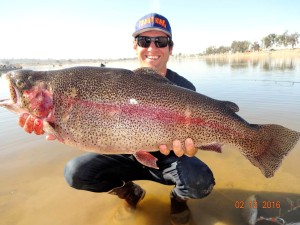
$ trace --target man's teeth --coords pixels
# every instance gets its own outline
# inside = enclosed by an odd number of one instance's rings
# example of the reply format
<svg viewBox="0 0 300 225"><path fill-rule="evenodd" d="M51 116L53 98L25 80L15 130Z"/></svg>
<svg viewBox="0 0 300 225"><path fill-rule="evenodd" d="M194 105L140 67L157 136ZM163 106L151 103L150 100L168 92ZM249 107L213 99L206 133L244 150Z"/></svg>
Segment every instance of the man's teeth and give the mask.
<svg viewBox="0 0 300 225"><path fill-rule="evenodd" d="M159 59L159 56L147 56L148 59L152 59L153 60Z"/></svg>

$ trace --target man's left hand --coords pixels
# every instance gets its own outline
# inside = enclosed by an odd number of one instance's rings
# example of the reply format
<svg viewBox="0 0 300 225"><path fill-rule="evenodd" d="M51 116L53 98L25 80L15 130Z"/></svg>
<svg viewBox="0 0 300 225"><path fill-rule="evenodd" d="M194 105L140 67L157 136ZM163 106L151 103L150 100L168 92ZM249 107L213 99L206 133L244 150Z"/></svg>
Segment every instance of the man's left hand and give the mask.
<svg viewBox="0 0 300 225"><path fill-rule="evenodd" d="M185 141L184 146L183 145L179 140L174 140L173 143L173 150L175 154L179 157L180 157L185 154L186 155L190 157L195 155L196 154L198 150L196 148L192 139L191 138L187 138ZM161 145L159 145L159 149L162 154L167 155L169 154L171 150L169 149L168 149L167 145L163 144Z"/></svg>

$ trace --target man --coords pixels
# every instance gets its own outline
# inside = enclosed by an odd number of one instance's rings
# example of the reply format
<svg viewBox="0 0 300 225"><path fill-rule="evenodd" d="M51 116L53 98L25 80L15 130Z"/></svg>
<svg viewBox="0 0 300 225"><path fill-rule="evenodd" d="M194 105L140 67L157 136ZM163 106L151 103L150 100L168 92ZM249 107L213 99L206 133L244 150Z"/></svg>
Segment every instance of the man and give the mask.
<svg viewBox="0 0 300 225"><path fill-rule="evenodd" d="M160 152L153 153L158 159L158 164L161 169L152 172L156 175L149 179L164 184L175 184L175 188L171 192L171 222L174 224L188 224L190 213L186 204L187 199L194 198L202 198L208 195L211 191L215 183L212 172L204 163L195 157L189 157L185 156L179 157L184 151L178 146L182 146L179 141L174 141L173 146L174 153L172 152L167 156L160 154L163 153L168 153L166 146L160 146ZM172 34L171 27L168 20L160 14L152 13L141 18L136 24L135 31L133 34L134 39L133 47L135 50L141 67L150 67L154 69L161 75L165 77L179 86L196 91L194 85L184 78L167 68L167 64L169 57L172 53L173 47ZM193 147L187 146L193 142L189 139L185 141L187 150L185 153L190 156L195 154ZM150 168L146 170L152 171Z"/></svg>
<svg viewBox="0 0 300 225"><path fill-rule="evenodd" d="M171 203L171 220L172 224L189 224L190 212L186 203L188 199L193 199L202 198L208 195L211 191L215 183L213 175L210 169L201 161L197 158L193 156L196 152L192 139L186 139L184 149L178 139L173 142L173 151L170 151L166 145L162 145L158 146L160 151L150 153L158 159L157 164L160 169L155 169L146 167L138 162L133 156L128 154L116 155L106 155L90 153L84 154L68 162L65 169L65 177L70 186L77 189L95 192L104 192L115 195L124 200L129 209L135 209L140 201L144 198L145 190L131 181L136 180L151 180L166 185L176 185L170 193ZM141 67L149 67L154 69L161 75L165 77L179 86L193 90L196 88L189 81L167 68L167 64L169 57L172 53L173 47L172 34L170 24L166 18L158 14L152 13L143 17L137 22L133 36L134 38L133 47L136 52ZM25 122L21 122L20 126L27 127Z"/></svg>

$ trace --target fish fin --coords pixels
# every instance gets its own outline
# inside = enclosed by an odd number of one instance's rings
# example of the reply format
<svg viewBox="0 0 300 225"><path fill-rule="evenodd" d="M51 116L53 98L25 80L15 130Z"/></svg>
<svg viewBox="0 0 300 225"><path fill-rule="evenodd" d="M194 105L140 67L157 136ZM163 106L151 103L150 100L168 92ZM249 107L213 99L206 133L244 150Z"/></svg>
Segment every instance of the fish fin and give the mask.
<svg viewBox="0 0 300 225"><path fill-rule="evenodd" d="M168 84L172 85L176 85L175 84L163 76L162 76L159 74L153 69L145 67L141 67L143 68L139 68L133 71L135 75L137 75L149 81L155 82Z"/></svg>
<svg viewBox="0 0 300 225"><path fill-rule="evenodd" d="M46 140L55 140L55 139L60 142L63 143L64 143L64 141L60 136L54 129L50 124L48 121L44 120L43 121L43 130L48 134L46 138Z"/></svg>
<svg viewBox="0 0 300 225"><path fill-rule="evenodd" d="M137 161L146 166L149 167L156 169L159 169L156 163L157 159L158 158L156 158L148 152L141 150L133 154L134 156L137 160Z"/></svg>
<svg viewBox="0 0 300 225"><path fill-rule="evenodd" d="M56 140L56 136L52 134L47 134L46 139L48 141Z"/></svg>
<svg viewBox="0 0 300 225"><path fill-rule="evenodd" d="M238 105L232 102L228 101L222 101L226 108L228 108L233 111L236 112L240 111L239 110L239 109Z"/></svg>
<svg viewBox="0 0 300 225"><path fill-rule="evenodd" d="M213 151L218 153L222 153L222 144L216 143L218 142L212 142L214 143L204 144L206 145L197 146L197 148L202 150L209 151Z"/></svg>
<svg viewBox="0 0 300 225"><path fill-rule="evenodd" d="M283 159L297 143L300 137L300 133L289 129L279 125L275 125L269 124L271 125L260 125L259 131L262 138L262 140L266 140L269 142L264 148L261 152L261 154L256 156L246 155L246 157L250 160L252 164L258 167L264 175L265 177L269 178L273 176L275 172L280 166Z"/></svg>

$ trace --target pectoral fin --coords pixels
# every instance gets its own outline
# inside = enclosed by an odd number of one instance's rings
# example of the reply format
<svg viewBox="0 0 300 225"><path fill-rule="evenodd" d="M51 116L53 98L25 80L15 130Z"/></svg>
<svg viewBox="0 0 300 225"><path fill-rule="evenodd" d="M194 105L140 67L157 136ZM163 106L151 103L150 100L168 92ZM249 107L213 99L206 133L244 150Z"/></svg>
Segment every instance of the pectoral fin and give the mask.
<svg viewBox="0 0 300 225"><path fill-rule="evenodd" d="M133 154L137 160L137 161L146 166L149 167L156 169L159 169L156 163L157 159L158 158L156 158L148 152L141 150Z"/></svg>
<svg viewBox="0 0 300 225"><path fill-rule="evenodd" d="M43 122L43 129L45 133L47 133L46 141L47 140L56 140L62 143L64 143L64 141L60 136L49 123L45 120Z"/></svg>

